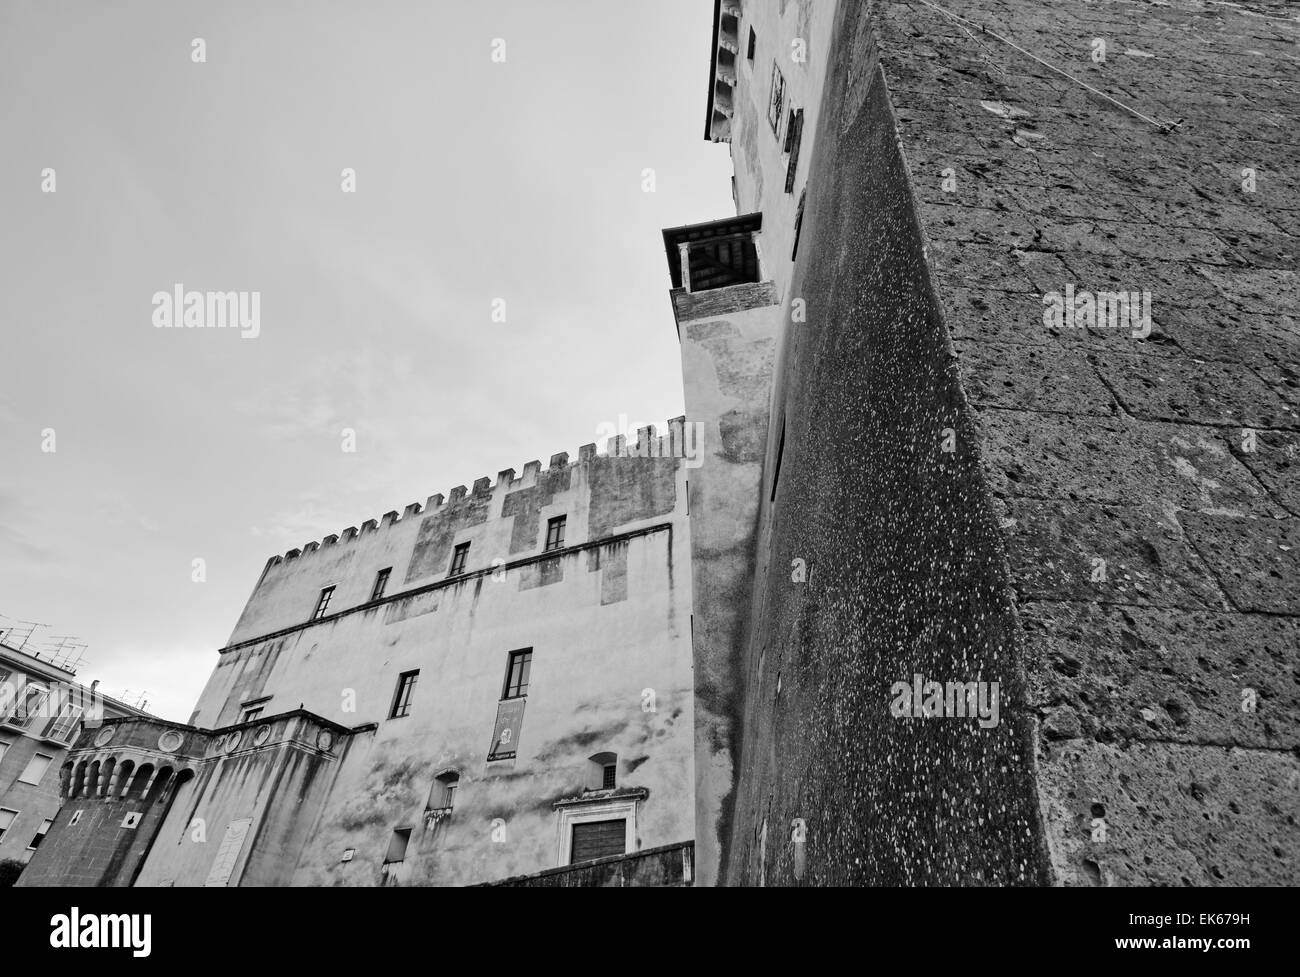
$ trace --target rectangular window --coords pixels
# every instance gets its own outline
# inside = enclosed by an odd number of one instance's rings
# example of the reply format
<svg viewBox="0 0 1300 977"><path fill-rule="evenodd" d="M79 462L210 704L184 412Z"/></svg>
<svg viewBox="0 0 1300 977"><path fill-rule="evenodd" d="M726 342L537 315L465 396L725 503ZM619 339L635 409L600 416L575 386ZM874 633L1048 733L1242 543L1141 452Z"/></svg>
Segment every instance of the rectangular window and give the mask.
<svg viewBox="0 0 1300 977"><path fill-rule="evenodd" d="M69 704L65 704L57 719L52 724L47 735L53 739L66 742L70 740L75 733L83 713L82 708Z"/></svg>
<svg viewBox="0 0 1300 977"><path fill-rule="evenodd" d="M408 716L410 712L412 696L420 670L414 670L400 674L389 718L400 718Z"/></svg>
<svg viewBox="0 0 1300 977"><path fill-rule="evenodd" d="M335 589L334 585L326 588L322 589L312 619L315 620L322 618L325 614L331 601Z"/></svg>
<svg viewBox="0 0 1300 977"><path fill-rule="evenodd" d="M27 850L34 850L38 848L53 823L49 818L43 821L41 826L29 845Z"/></svg>
<svg viewBox="0 0 1300 977"><path fill-rule="evenodd" d="M256 706L245 708L241 717L241 722L250 722L260 717L264 711L264 707L260 705Z"/></svg>
<svg viewBox="0 0 1300 977"><path fill-rule="evenodd" d="M756 34L752 26L749 31L747 50L747 60L753 61L755 57L756 41Z"/></svg>
<svg viewBox="0 0 1300 977"><path fill-rule="evenodd" d="M13 725L24 729L30 726L33 720L40 715L49 696L49 691L40 685L28 684L20 694L17 704L8 720Z"/></svg>
<svg viewBox="0 0 1300 977"><path fill-rule="evenodd" d="M510 652L506 680L502 698L506 699L517 698L526 696L530 679L532 648Z"/></svg>
<svg viewBox="0 0 1300 977"><path fill-rule="evenodd" d="M610 789L616 787L616 773L617 769L616 764L608 764L603 767L602 786L603 789Z"/></svg>
<svg viewBox="0 0 1300 977"><path fill-rule="evenodd" d="M615 855L626 854L626 819L612 820L582 822L574 824L572 828L571 863L575 864L584 861Z"/></svg>
<svg viewBox="0 0 1300 977"><path fill-rule="evenodd" d="M52 761L52 756L37 753L33 755L23 772L18 778L21 782L33 785L39 785Z"/></svg>
<svg viewBox="0 0 1300 977"><path fill-rule="evenodd" d="M451 564L448 576L453 576L464 573L470 545L468 541L455 546L452 557Z"/></svg>
<svg viewBox="0 0 1300 977"><path fill-rule="evenodd" d="M775 60L773 64L771 90L769 108L769 120L774 133L780 138L783 115L785 108L785 84L784 79Z"/></svg>
<svg viewBox="0 0 1300 977"><path fill-rule="evenodd" d="M384 861L385 864L400 863L404 861L411 833L411 828L394 829Z"/></svg>
<svg viewBox="0 0 1300 977"><path fill-rule="evenodd" d="M392 567L380 570L377 575L370 599L373 601L381 598L384 594L388 580L391 574Z"/></svg>
<svg viewBox="0 0 1300 977"><path fill-rule="evenodd" d="M564 544L567 516L562 516L552 518L548 521L545 551L550 551L562 548Z"/></svg>
<svg viewBox="0 0 1300 977"><path fill-rule="evenodd" d="M4 762L3 761L4 756L10 744L4 741L0 741L0 762Z"/></svg>
<svg viewBox="0 0 1300 977"><path fill-rule="evenodd" d="M0 841L2 841L6 833L13 824L17 817L19 812L10 809L0 808Z"/></svg>
<svg viewBox="0 0 1300 977"><path fill-rule="evenodd" d="M796 178L803 124L803 109L790 111L785 147L785 152L790 154L785 183L785 193L792 193Z"/></svg>

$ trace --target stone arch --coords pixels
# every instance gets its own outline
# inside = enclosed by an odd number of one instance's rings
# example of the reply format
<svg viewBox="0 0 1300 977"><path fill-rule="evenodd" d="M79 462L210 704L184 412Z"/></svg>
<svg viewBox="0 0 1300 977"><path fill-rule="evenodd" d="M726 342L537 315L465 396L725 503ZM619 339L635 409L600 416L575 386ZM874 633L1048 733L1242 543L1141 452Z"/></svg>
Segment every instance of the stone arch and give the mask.
<svg viewBox="0 0 1300 977"><path fill-rule="evenodd" d="M62 765L60 769L60 797L68 800L71 796L72 783L74 772L74 765L71 760L67 760Z"/></svg>
<svg viewBox="0 0 1300 977"><path fill-rule="evenodd" d="M116 765L116 758L111 756L101 762L98 786L95 796L107 796L113 783L113 777Z"/></svg>
<svg viewBox="0 0 1300 977"><path fill-rule="evenodd" d="M114 787L112 796L119 798L123 797L130 785L135 766L134 760L126 759L119 765L117 773L117 782Z"/></svg>
<svg viewBox="0 0 1300 977"><path fill-rule="evenodd" d="M80 796L85 783L87 763L84 759L76 764L69 797L74 798Z"/></svg>
<svg viewBox="0 0 1300 977"><path fill-rule="evenodd" d="M100 769L101 764L97 758L89 762L86 781L85 782L85 796L92 797L96 796L99 783Z"/></svg>
<svg viewBox="0 0 1300 977"><path fill-rule="evenodd" d="M174 773L174 768L170 766L164 766L159 768L148 790L145 800L146 804L151 804L158 800L168 788Z"/></svg>
<svg viewBox="0 0 1300 977"><path fill-rule="evenodd" d="M155 769L152 763L144 763L137 767L135 773L123 795L124 798L139 798L143 797L146 789L149 784Z"/></svg>

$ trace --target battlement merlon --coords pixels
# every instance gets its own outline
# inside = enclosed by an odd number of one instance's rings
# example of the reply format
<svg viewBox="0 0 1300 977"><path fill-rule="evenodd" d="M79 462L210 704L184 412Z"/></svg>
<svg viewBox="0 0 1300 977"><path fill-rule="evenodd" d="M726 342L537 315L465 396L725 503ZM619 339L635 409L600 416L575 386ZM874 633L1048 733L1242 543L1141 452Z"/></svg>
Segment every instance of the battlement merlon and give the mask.
<svg viewBox="0 0 1300 977"><path fill-rule="evenodd" d="M385 513L381 520L369 519L362 522L359 530L354 526L269 558L263 572L278 564L299 559L317 551L351 543L359 538L400 524L415 516L427 515L441 509L465 504L467 500L480 503L493 497L498 490L504 489L507 493L536 485L543 475L540 461L532 460L524 463L522 477L517 477L514 468L500 470L495 481L486 476L476 479L470 489L462 484L450 489L447 497L440 493L429 496L423 505L417 502L407 505L400 515L395 509ZM686 417L680 416L667 421L667 434L659 435L655 424L638 428L635 442L630 444L626 434L607 438L604 454L600 453L595 442L579 447L577 462L571 462L568 451L551 455L547 474L587 465L596 459L619 458L691 458L691 446L686 435Z"/></svg>

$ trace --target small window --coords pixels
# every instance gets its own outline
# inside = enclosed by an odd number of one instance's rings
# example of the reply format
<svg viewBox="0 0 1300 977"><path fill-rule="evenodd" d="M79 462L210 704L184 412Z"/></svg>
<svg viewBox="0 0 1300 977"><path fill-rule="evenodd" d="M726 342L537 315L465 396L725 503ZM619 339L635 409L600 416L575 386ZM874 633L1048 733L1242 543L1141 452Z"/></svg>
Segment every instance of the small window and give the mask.
<svg viewBox="0 0 1300 977"><path fill-rule="evenodd" d="M52 756L37 753L31 758L23 772L18 778L21 782L32 785L39 785L52 761Z"/></svg>
<svg viewBox="0 0 1300 977"><path fill-rule="evenodd" d="M524 697L527 693L530 677L532 653L531 649L510 652L506 681L502 698L507 699Z"/></svg>
<svg viewBox="0 0 1300 977"><path fill-rule="evenodd" d="M2 841L5 835L16 819L19 812L10 809L0 808L0 841Z"/></svg>
<svg viewBox="0 0 1300 977"><path fill-rule="evenodd" d="M5 754L10 744L4 741L0 741L0 762L2 762Z"/></svg>
<svg viewBox="0 0 1300 977"><path fill-rule="evenodd" d="M785 108L785 81L775 60L773 64L770 100L769 105L769 121L774 133L780 139L782 122Z"/></svg>
<svg viewBox="0 0 1300 977"><path fill-rule="evenodd" d="M246 702L242 705L240 723L250 722L259 718L263 715L272 697L268 696Z"/></svg>
<svg viewBox="0 0 1300 977"><path fill-rule="evenodd" d="M394 829L384 861L385 865L400 863L404 861L411 833L411 828Z"/></svg>
<svg viewBox="0 0 1300 977"><path fill-rule="evenodd" d="M391 574L392 567L380 570L377 575L370 599L373 601L381 598L384 594L388 580Z"/></svg>
<svg viewBox="0 0 1300 977"><path fill-rule="evenodd" d="M34 850L38 848L53 823L52 819L45 819L29 845L27 850Z"/></svg>
<svg viewBox="0 0 1300 977"><path fill-rule="evenodd" d="M459 774L453 771L449 771L436 777L430 793L428 804L428 810L437 810L450 811L454 806L455 793L458 788Z"/></svg>
<svg viewBox="0 0 1300 977"><path fill-rule="evenodd" d="M409 715L411 707L411 700L419 673L418 669L413 671L405 672L400 675L389 718L401 718Z"/></svg>
<svg viewBox="0 0 1300 977"><path fill-rule="evenodd" d="M752 26L749 31L747 49L747 60L752 62L755 58L756 40L756 33Z"/></svg>
<svg viewBox="0 0 1300 977"><path fill-rule="evenodd" d="M600 752L589 757L589 772L585 786L587 790L605 790L614 788L617 783L617 754L612 752Z"/></svg>
<svg viewBox="0 0 1300 977"><path fill-rule="evenodd" d="M561 516L552 518L548 521L545 551L557 550L564 547L567 516Z"/></svg>
<svg viewBox="0 0 1300 977"><path fill-rule="evenodd" d="M470 542L464 542L455 546L452 557L451 564L448 576L454 576L464 572L470 546Z"/></svg>
<svg viewBox="0 0 1300 977"><path fill-rule="evenodd" d="M315 620L322 618L326 613L335 590L334 585L326 588L322 589L312 619Z"/></svg>

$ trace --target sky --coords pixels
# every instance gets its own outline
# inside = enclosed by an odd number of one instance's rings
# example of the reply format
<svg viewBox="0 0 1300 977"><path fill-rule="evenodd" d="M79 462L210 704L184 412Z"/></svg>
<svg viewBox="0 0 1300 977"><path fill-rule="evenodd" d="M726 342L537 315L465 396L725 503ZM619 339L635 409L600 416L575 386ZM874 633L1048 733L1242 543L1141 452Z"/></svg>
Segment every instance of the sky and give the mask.
<svg viewBox="0 0 1300 977"><path fill-rule="evenodd" d="M461 484L595 441L603 425L663 423L683 412L680 364L660 229L733 215L728 148L704 141L711 0L494 0L58 3L2 0L0 12L0 624L42 622L28 649L70 634L88 645L78 678L179 722L188 716L268 558ZM259 293L258 329L156 327L154 295L184 290ZM355 192L343 192L345 167L355 172Z"/></svg>

